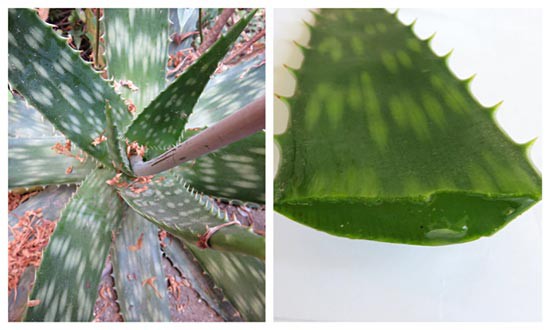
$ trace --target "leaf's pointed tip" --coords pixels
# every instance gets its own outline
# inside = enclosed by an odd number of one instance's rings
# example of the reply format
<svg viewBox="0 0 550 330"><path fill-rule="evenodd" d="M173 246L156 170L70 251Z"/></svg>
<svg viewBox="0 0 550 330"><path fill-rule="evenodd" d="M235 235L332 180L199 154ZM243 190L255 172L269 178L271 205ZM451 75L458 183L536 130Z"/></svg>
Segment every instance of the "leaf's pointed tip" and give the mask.
<svg viewBox="0 0 550 330"><path fill-rule="evenodd" d="M490 107L487 108L488 112L489 111L493 116L499 108L503 103L504 101L502 100L500 101L494 105Z"/></svg>
<svg viewBox="0 0 550 330"><path fill-rule="evenodd" d="M472 74L470 77L469 77L463 80L462 80L466 85L470 85L477 75L477 73Z"/></svg>
<svg viewBox="0 0 550 330"><path fill-rule="evenodd" d="M532 147L538 139L538 137L536 137L524 143L520 144L518 144L520 147L525 153L525 154L529 154L530 151Z"/></svg>
<svg viewBox="0 0 550 330"><path fill-rule="evenodd" d="M290 102L291 98L289 97L284 96L274 93L274 96L278 99L280 100L288 106L290 105Z"/></svg>
<svg viewBox="0 0 550 330"><path fill-rule="evenodd" d="M451 49L447 52L447 53L442 56L442 59L447 62L449 61L449 59L453 53L454 52L454 48L453 48Z"/></svg>
<svg viewBox="0 0 550 330"><path fill-rule="evenodd" d="M298 47L298 48L302 53L303 54L310 49L307 46L303 45L298 42L294 40L292 41L294 45Z"/></svg>
<svg viewBox="0 0 550 330"><path fill-rule="evenodd" d="M309 12L315 19L317 19L321 17L321 14L315 10L314 9L310 9ZM311 26L311 24L306 22L305 22L306 24Z"/></svg>
<svg viewBox="0 0 550 330"><path fill-rule="evenodd" d="M283 64L283 67L295 77L297 77L298 73L298 70L295 68L293 68L285 64Z"/></svg>
<svg viewBox="0 0 550 330"><path fill-rule="evenodd" d="M407 25L409 29L413 30L418 20L418 18L416 18L408 25Z"/></svg>
<svg viewBox="0 0 550 330"><path fill-rule="evenodd" d="M313 25L309 22L303 19L302 18L302 23L306 26L310 33L314 28ZM316 18L314 19L318 19L319 18L318 14L317 14L314 12L310 11L313 15Z"/></svg>
<svg viewBox="0 0 550 330"><path fill-rule="evenodd" d="M427 43L431 43L432 39L433 40L437 34L437 32L434 32L434 33L424 40Z"/></svg>

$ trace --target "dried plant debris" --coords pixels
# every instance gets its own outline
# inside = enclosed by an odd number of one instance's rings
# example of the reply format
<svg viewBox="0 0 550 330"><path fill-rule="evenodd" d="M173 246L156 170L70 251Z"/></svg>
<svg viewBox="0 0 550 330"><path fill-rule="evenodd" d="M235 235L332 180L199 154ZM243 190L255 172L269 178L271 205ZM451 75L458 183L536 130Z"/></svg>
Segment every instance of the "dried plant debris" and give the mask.
<svg viewBox="0 0 550 330"><path fill-rule="evenodd" d="M14 239L8 243L8 293L17 288L21 276L27 267L32 266L37 267L40 265L43 249L48 244L50 235L52 234L55 228L55 222L44 218L40 207L39 209L28 211L22 216L18 217L18 224L8 227Z"/></svg>

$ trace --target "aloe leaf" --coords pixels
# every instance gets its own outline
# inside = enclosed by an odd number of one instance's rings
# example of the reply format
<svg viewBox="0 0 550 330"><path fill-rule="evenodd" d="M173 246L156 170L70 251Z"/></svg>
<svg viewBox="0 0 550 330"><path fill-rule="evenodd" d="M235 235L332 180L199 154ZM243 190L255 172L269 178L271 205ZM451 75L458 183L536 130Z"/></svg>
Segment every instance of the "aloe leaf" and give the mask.
<svg viewBox="0 0 550 330"><path fill-rule="evenodd" d="M65 139L62 137L52 137L50 138L9 138L8 143L9 147L8 152L8 170L9 174L8 183L8 187L11 189L19 187L30 187L40 185L71 183L81 182L97 165L89 158L83 162L67 156L55 153L51 148L57 143L65 144ZM78 149L72 152L78 154Z"/></svg>
<svg viewBox="0 0 550 330"><path fill-rule="evenodd" d="M265 267L264 263L254 257L228 252L209 250L202 250L193 245L186 244L186 247L190 249L202 266L209 274L217 285L222 289L225 296L237 309L246 321L265 321Z"/></svg>
<svg viewBox="0 0 550 330"><path fill-rule="evenodd" d="M105 116L104 112L105 100L109 100L112 107L115 120L120 127L124 127L130 120L130 116L122 100L99 74L91 69L90 65L81 60L78 53L68 46L65 39L59 36L45 23L39 18L34 10L24 9L9 9L8 34L9 43L8 64L9 81L14 88L25 96L26 100L46 117L56 128L88 154L96 158L108 166L112 166L108 157L106 146L102 144L97 146L92 145L92 141L105 129Z"/></svg>
<svg viewBox="0 0 550 330"><path fill-rule="evenodd" d="M182 242L174 238L175 239L165 239L165 244L164 251L167 257L173 264L190 283L192 287L206 303L220 315L225 321L243 321L239 313L235 308L224 296L222 291L214 284L212 280L204 271L191 252L184 246Z"/></svg>
<svg viewBox="0 0 550 330"><path fill-rule="evenodd" d="M188 185L184 180L170 172L165 172L160 176L156 175L147 186L147 190L139 193L132 192L131 187L120 190L120 196L137 212L153 223L170 233L192 244L198 243L199 237L206 232L207 226L211 228L215 226L229 222L229 220L210 197L200 194ZM212 236L209 242L212 249L226 250L254 256L262 259L265 258L264 238L241 226L234 225L222 228Z"/></svg>
<svg viewBox="0 0 550 330"><path fill-rule="evenodd" d="M56 131L54 127L35 109L27 104L25 100L20 96L8 92L8 138L52 137L53 136L62 136L62 134Z"/></svg>
<svg viewBox="0 0 550 330"><path fill-rule="evenodd" d="M100 277L111 242L112 230L116 228L121 217L123 205L118 197L115 189L104 182L115 175L114 171L105 169L95 169L85 180L63 212L49 243L43 254L42 262L36 276L36 281L33 288L32 299L37 299L41 301L36 307L29 307L26 317L27 321L91 321L93 317L93 309L96 298Z"/></svg>
<svg viewBox="0 0 550 330"><path fill-rule="evenodd" d="M88 8L84 10L86 29L86 35L92 47L92 50L94 67L98 69L104 69L106 65L104 53L105 53L105 47L104 43L102 39L104 29L104 25L102 21L99 21L99 27L97 20L97 13L96 11L100 8ZM99 41L97 40L97 36L99 36Z"/></svg>
<svg viewBox="0 0 550 330"><path fill-rule="evenodd" d="M218 41L178 78L162 92L141 112L128 129L126 133L127 138L149 148L148 156L153 157L159 155L167 148L176 144L181 136L187 120L204 88L217 67L219 62L227 53L231 44L236 40L241 32L252 18L256 11L252 11L249 15L239 20L225 36L221 36Z"/></svg>
<svg viewBox="0 0 550 330"><path fill-rule="evenodd" d="M167 55L169 23L168 18L168 9L159 9L147 8L141 9L131 8L129 9L105 9L103 20L106 28L106 54L109 76L116 81L129 80L139 89L134 92L127 88L121 87L122 96L126 99L130 99L134 104L139 112L164 89L166 83L165 74Z"/></svg>
<svg viewBox="0 0 550 330"><path fill-rule="evenodd" d="M527 145L516 144L499 128L494 119L495 107L486 108L470 95L468 80L458 80L448 68L445 57L437 57L429 47L429 40L419 40L412 31L412 26L404 26L396 17L381 9L355 9L351 10L322 10L312 31L309 47L303 47L304 61L300 70L292 70L297 80L295 95L287 100L290 110L289 131L276 138L283 152L275 185L275 209L290 218L317 229L336 235L354 238L423 245L438 245L464 242L491 235L541 199L541 177L526 158Z"/></svg>
<svg viewBox="0 0 550 330"><path fill-rule="evenodd" d="M10 189L18 187L27 187L41 185L80 182L95 166L91 160L86 161L82 163L75 159L55 153L51 148L57 143L65 143L64 138L54 128L37 110L27 104L22 97L8 93L8 168L9 174L8 185ZM67 175L66 170L72 166L72 172ZM73 151L78 154L79 150Z"/></svg>
<svg viewBox="0 0 550 330"><path fill-rule="evenodd" d="M145 219L130 208L126 208L118 233L113 245L111 253L116 290L122 315L125 321L144 321L149 322L170 321L169 300L167 294L167 287L161 260L161 253L158 236L158 228L153 224Z"/></svg>
<svg viewBox="0 0 550 330"><path fill-rule="evenodd" d="M175 173L179 174L191 185L201 191L210 195L260 203L265 203L265 132L259 132L246 138L198 158L193 162L186 163L174 169Z"/></svg>
<svg viewBox="0 0 550 330"><path fill-rule="evenodd" d="M59 218L60 212L75 190L75 186L63 186L58 188L54 186L50 186L32 197L27 201L19 206L9 214L9 225L13 227L19 221L18 217L22 216L28 211L42 209L43 218L49 220L53 221ZM27 267L21 276L18 285L16 289L11 291L8 298L9 306L9 321L20 321L26 311L28 298L34 281L36 269L32 265ZM13 239L11 231L7 231L10 243Z"/></svg>
<svg viewBox="0 0 550 330"><path fill-rule="evenodd" d="M176 168L177 172L183 176L191 185L203 192L215 196L265 203L265 133L259 132L254 135L196 159L194 163L188 163ZM244 62L217 75L209 82L199 100L186 126L187 128L208 127L247 105L265 93L265 67L261 64L263 57Z"/></svg>
<svg viewBox="0 0 550 330"><path fill-rule="evenodd" d="M261 56L239 64L221 73L214 76L206 86L193 111L185 128L197 128L208 127L216 123L231 114L241 109L258 98L265 94L265 67L262 63L266 56Z"/></svg>
<svg viewBox="0 0 550 330"><path fill-rule="evenodd" d="M126 147L125 142L122 138L116 125L113 119L112 112L112 108L108 102L105 109L106 115L106 125L105 135L107 139L107 148L114 167L118 170L122 171L126 174L132 176L133 172L130 167L130 163L126 154Z"/></svg>
<svg viewBox="0 0 550 330"><path fill-rule="evenodd" d="M174 54L185 49L192 47L194 38L190 36L183 40L178 40L181 42L177 42L174 34L183 35L193 32L197 30L197 24L199 16L199 9L195 8L178 8L169 10L169 18L171 23L170 30L172 42L169 45L169 54Z"/></svg>
<svg viewBox="0 0 550 330"><path fill-rule="evenodd" d="M70 185L62 186L58 187L51 185L44 190L33 196L27 201L21 204L8 215L9 225L14 226L18 221L18 217L23 216L25 212L41 208L43 217L45 219L53 221L58 219L61 211L75 191L75 185ZM10 231L8 234L10 240L12 239L12 235Z"/></svg>

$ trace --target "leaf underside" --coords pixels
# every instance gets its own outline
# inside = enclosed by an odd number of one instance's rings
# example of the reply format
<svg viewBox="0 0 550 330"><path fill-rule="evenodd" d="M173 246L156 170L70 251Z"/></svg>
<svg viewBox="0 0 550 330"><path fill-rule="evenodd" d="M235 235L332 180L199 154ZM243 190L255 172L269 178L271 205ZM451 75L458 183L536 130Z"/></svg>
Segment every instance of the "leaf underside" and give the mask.
<svg viewBox="0 0 550 330"><path fill-rule="evenodd" d="M38 305L27 310L26 321L91 321L93 317L93 309L97 296L99 280L111 242L112 230L116 229L122 214L122 203L114 189L104 182L115 175L114 171L103 169L95 169L86 179L62 212L61 217L47 247L44 252L41 265L36 276L36 280L31 297L41 301Z"/></svg>
<svg viewBox="0 0 550 330"><path fill-rule="evenodd" d="M122 315L125 321L130 322L142 321L151 322L170 321L170 315L169 302L164 272L162 267L161 252L158 237L158 228L128 207L125 211L117 236L113 244L111 253L116 290ZM142 284L150 278L154 288L148 284Z"/></svg>
<svg viewBox="0 0 550 330"><path fill-rule="evenodd" d="M304 61L300 70L291 69L297 80L295 95L286 100L290 109L289 129L276 138L282 150L282 158L275 184L275 209L290 218L312 227L335 235L354 238L423 245L441 245L468 241L492 234L541 199L541 177L526 158L527 145L518 145L499 129L494 120L495 107L486 109L471 96L467 80L461 82L449 71L445 57L437 57L429 47L429 40L419 40L412 31L412 26L405 26L383 9L353 9L349 10L322 10L316 18L308 48L303 47Z"/></svg>
<svg viewBox="0 0 550 330"><path fill-rule="evenodd" d="M132 141L136 141L141 145L148 146L148 157L152 158L160 154L166 149L178 143L184 129L186 122L202 92L217 67L219 62L226 54L230 46L236 39L252 18L255 10L246 17L238 21L226 35L220 37L218 41L179 77L162 92L141 112L128 129L126 136Z"/></svg>
<svg viewBox="0 0 550 330"><path fill-rule="evenodd" d="M164 240L165 245L164 250L166 255L174 265L190 283L192 287L209 306L213 309L226 321L243 321L239 313L235 308L224 296L223 291L216 287L211 278L205 272L193 255L187 248L185 248L182 242L175 238L170 237Z"/></svg>
<svg viewBox="0 0 550 330"><path fill-rule="evenodd" d="M99 136L105 128L105 100L108 100L113 108L113 116L118 126L123 127L129 123L130 116L122 100L91 66L80 59L79 54L68 46L66 40L57 35L53 30L38 17L36 11L28 9L9 9L8 33L9 51L8 64L9 82L18 91L25 96L26 100L46 117L55 127L80 148L106 165L111 167L105 144L93 146L92 141Z"/></svg>
<svg viewBox="0 0 550 330"><path fill-rule="evenodd" d="M168 171L154 177L146 190L138 194L134 193L128 188L120 189L120 196L137 212L149 220L170 233L191 244L196 244L201 236L206 232L207 226L210 228L230 221L210 197L200 194L183 181L180 177ZM247 254L263 259L265 257L264 238L241 226L233 225L221 229L212 236L209 242L212 249L227 250Z"/></svg>
<svg viewBox="0 0 550 330"><path fill-rule="evenodd" d="M239 311L242 317L247 321L265 321L265 264L257 258L236 253L218 251L207 249L201 249L194 245L186 243L186 247L191 250L202 266L212 278L217 285L222 289L224 294Z"/></svg>

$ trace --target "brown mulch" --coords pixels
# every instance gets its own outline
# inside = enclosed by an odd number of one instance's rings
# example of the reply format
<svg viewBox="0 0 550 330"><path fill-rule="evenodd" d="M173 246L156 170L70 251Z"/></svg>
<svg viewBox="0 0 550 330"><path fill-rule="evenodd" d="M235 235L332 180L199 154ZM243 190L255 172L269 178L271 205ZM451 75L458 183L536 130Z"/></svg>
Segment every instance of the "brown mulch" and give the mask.
<svg viewBox="0 0 550 330"><path fill-rule="evenodd" d="M48 243L49 239L55 228L55 222L43 218L42 209L39 209L27 211L23 216L18 217L18 223L12 227L8 225L9 230L12 234L14 239L8 243L8 294L17 287L21 276L27 267L32 266L38 267L40 264L43 250Z"/></svg>

